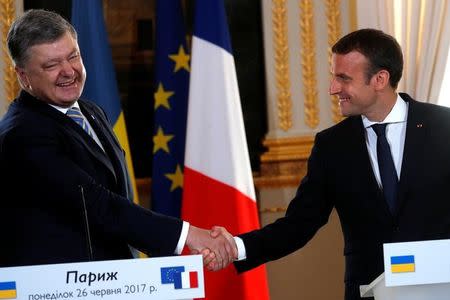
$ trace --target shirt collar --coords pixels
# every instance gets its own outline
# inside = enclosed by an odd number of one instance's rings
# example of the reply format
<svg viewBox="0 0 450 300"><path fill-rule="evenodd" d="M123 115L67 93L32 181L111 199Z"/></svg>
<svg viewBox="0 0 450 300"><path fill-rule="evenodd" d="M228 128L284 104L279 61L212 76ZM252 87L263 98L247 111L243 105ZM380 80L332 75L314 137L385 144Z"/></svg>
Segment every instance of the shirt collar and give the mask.
<svg viewBox="0 0 450 300"><path fill-rule="evenodd" d="M73 107L75 107L79 109L79 105L77 100L72 106L68 107L62 107L51 104L49 104L50 106L63 113L64 114L66 114L68 110L69 109Z"/></svg>
<svg viewBox="0 0 450 300"><path fill-rule="evenodd" d="M382 122L374 122L369 120L366 116L362 115L362 120L365 128L367 128L373 125L373 124L382 123L397 123L406 122L407 116L408 105L397 93L397 97L396 102L394 106L391 111Z"/></svg>

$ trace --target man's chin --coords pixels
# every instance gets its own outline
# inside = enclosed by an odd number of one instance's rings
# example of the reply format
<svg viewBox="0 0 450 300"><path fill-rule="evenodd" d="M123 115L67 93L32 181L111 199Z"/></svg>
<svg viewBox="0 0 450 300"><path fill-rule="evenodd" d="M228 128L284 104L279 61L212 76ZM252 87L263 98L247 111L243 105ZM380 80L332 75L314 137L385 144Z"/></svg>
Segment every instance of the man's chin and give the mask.
<svg viewBox="0 0 450 300"><path fill-rule="evenodd" d="M74 103L80 98L81 94L79 93L73 93L69 94L65 94L58 97L59 101L59 102L66 103L70 104L70 105Z"/></svg>
<svg viewBox="0 0 450 300"><path fill-rule="evenodd" d="M52 101L54 105L62 107L71 107L79 98L80 97L75 98L71 97L69 98L62 98Z"/></svg>
<svg viewBox="0 0 450 300"><path fill-rule="evenodd" d="M343 117L348 117L352 115L349 111L340 109L340 112Z"/></svg>

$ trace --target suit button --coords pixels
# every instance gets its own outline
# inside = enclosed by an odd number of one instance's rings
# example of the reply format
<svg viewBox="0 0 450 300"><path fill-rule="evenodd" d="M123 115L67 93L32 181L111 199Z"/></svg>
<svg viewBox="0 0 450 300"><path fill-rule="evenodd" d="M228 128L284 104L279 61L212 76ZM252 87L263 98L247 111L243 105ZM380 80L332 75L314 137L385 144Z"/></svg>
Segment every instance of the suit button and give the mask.
<svg viewBox="0 0 450 300"><path fill-rule="evenodd" d="M400 227L398 226L394 226L393 228L393 232L396 233L400 232Z"/></svg>

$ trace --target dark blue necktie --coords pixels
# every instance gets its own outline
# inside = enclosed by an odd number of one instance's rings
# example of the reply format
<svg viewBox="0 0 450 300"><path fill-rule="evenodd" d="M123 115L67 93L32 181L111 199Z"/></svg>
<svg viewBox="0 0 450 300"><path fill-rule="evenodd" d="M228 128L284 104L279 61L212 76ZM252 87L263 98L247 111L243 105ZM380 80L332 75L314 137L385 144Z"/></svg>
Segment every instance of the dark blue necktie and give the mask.
<svg viewBox="0 0 450 300"><path fill-rule="evenodd" d="M86 133L94 139L92 131L87 121L81 113L81 111L76 107L71 107L66 113L67 117L68 116L85 130Z"/></svg>
<svg viewBox="0 0 450 300"><path fill-rule="evenodd" d="M386 130L387 123L382 124L375 124L371 126L377 136L377 154L378 164L382 185L384 197L390 209L391 213L395 213L396 207L397 196L398 188L398 179L395 167L388 142L385 134Z"/></svg>

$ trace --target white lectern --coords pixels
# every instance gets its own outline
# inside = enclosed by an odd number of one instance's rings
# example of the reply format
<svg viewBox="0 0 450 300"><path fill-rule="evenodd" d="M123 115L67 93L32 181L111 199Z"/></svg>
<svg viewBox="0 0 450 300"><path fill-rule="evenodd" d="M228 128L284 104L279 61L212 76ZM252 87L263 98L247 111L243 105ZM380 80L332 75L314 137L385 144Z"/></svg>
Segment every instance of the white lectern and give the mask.
<svg viewBox="0 0 450 300"><path fill-rule="evenodd" d="M83 300L98 299L118 300L183 299L201 298L205 297L204 288L203 263L201 255L188 256L160 257L154 258L87 262L83 263L55 264L5 268L0 268L0 299L16 299L20 300L75 299Z"/></svg>
<svg viewBox="0 0 450 300"><path fill-rule="evenodd" d="M446 300L450 299L450 240L435 240L433 241L412 242L404 243L393 243L384 245L384 257L385 273L382 274L369 285L360 286L361 297L373 297L377 300Z"/></svg>

